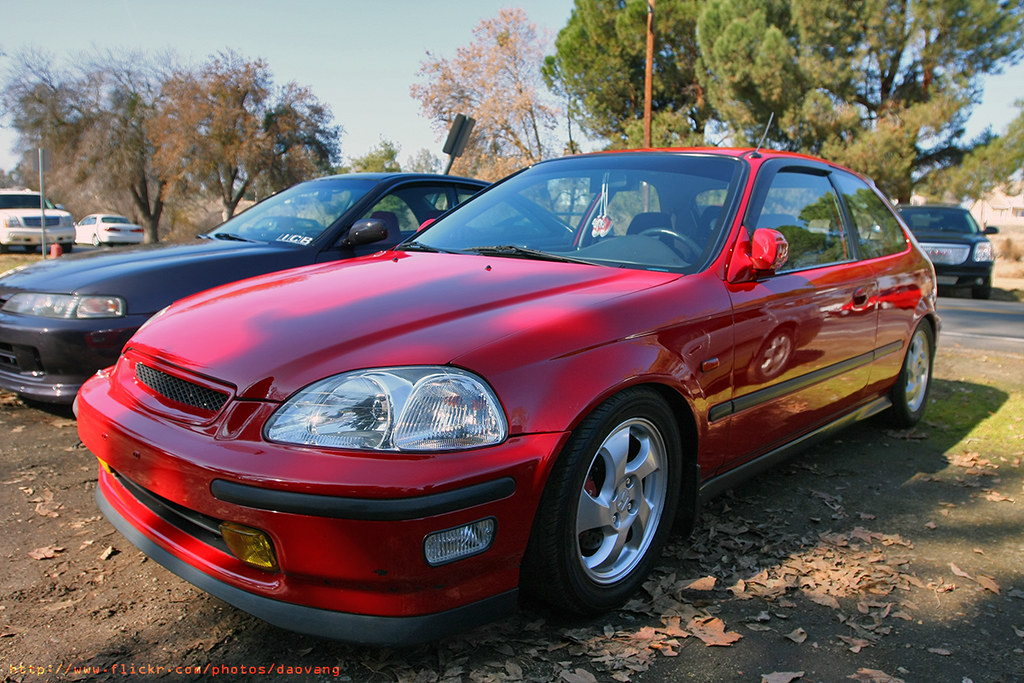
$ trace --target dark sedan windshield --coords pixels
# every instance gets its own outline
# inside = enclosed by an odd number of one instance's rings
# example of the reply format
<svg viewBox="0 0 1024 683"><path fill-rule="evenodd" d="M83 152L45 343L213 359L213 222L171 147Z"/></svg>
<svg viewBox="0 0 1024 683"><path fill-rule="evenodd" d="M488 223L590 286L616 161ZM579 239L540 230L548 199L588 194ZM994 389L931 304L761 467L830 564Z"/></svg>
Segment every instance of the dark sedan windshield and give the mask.
<svg viewBox="0 0 1024 683"><path fill-rule="evenodd" d="M259 203L210 231L206 236L212 238L233 240L267 242L284 242L304 245L309 244L331 226L334 222L377 184L377 180L339 177L316 180L298 184Z"/></svg>
<svg viewBox="0 0 1024 683"><path fill-rule="evenodd" d="M703 154L668 154L620 153L572 157L541 163L497 185L416 237L409 248L428 248L449 252L466 252L513 258L542 258L632 268L696 273L713 255L724 221L724 210L730 206L743 166L737 159Z"/></svg>

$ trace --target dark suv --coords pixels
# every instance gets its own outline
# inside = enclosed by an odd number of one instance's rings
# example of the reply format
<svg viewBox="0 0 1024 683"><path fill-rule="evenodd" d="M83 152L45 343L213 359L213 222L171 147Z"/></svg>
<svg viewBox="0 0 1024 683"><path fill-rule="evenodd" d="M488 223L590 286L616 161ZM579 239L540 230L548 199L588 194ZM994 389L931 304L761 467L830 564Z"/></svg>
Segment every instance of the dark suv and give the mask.
<svg viewBox="0 0 1024 683"><path fill-rule="evenodd" d="M954 288L970 287L973 298L984 299L990 297L993 265L995 257L992 245L986 236L999 232L994 226L982 230L968 210L957 206L923 205L901 207L900 212L910 229L934 264L939 285Z"/></svg>

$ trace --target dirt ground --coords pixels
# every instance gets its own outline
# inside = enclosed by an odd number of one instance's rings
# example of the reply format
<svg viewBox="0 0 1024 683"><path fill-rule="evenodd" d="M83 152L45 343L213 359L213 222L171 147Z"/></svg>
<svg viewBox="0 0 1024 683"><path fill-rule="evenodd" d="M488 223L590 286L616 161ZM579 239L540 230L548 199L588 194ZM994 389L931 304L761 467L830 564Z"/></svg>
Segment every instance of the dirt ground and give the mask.
<svg viewBox="0 0 1024 683"><path fill-rule="evenodd" d="M10 395L0 395L0 605L0 674L4 681L250 680L343 681L567 681L859 681L1001 682L1024 681L1024 423L1024 356L976 352L940 344L931 404L924 423L912 432L892 432L875 423L862 424L712 502L691 539L674 538L645 591L623 609L592 620L566 620L528 604L507 620L436 643L408 649L364 649L278 630L198 590L141 555L102 518L94 503L96 461L79 443L71 414L25 405Z"/></svg>

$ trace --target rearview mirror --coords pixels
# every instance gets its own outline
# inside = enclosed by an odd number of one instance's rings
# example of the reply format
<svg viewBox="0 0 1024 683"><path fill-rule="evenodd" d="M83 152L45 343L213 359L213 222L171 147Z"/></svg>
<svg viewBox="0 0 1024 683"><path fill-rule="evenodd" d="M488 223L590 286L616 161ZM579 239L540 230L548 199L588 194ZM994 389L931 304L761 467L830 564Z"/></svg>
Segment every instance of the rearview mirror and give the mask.
<svg viewBox="0 0 1024 683"><path fill-rule="evenodd" d="M776 271L784 265L788 258L788 243L783 235L777 230L765 228L755 229L751 242L751 267L757 271Z"/></svg>
<svg viewBox="0 0 1024 683"><path fill-rule="evenodd" d="M341 244L341 248L346 248L368 244L383 240L387 237L388 230L384 221L380 219L369 218L356 221L350 229L346 237Z"/></svg>

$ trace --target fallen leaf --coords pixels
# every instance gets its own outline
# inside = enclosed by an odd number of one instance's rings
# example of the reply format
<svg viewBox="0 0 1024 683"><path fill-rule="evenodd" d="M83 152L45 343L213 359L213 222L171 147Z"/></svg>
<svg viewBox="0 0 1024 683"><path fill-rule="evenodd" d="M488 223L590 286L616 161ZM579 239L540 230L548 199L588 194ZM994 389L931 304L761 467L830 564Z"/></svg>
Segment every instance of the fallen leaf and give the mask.
<svg viewBox="0 0 1024 683"><path fill-rule="evenodd" d="M577 668L573 671L563 671L560 675L561 678L568 683L596 683L597 680L593 674L586 670Z"/></svg>
<svg viewBox="0 0 1024 683"><path fill-rule="evenodd" d="M801 643L805 642L808 636L807 632L803 628L798 628L786 635L786 638L796 643Z"/></svg>
<svg viewBox="0 0 1024 683"><path fill-rule="evenodd" d="M898 678L891 676L883 671L864 668L860 668L856 674L848 676L849 679L860 681L867 683L904 683L903 679Z"/></svg>
<svg viewBox="0 0 1024 683"><path fill-rule="evenodd" d="M996 594L1000 594L1000 589L997 583L992 578L979 574L974 580L985 589Z"/></svg>
<svg viewBox="0 0 1024 683"><path fill-rule="evenodd" d="M703 578L692 581L682 587L684 590L707 591L713 590L716 584L717 580L714 576L708 576Z"/></svg>
<svg viewBox="0 0 1024 683"><path fill-rule="evenodd" d="M790 683L795 680L802 678L804 675L804 671L799 672L774 672L770 674L762 674L761 683Z"/></svg>
<svg viewBox="0 0 1024 683"><path fill-rule="evenodd" d="M849 646L849 650L854 653L858 653L863 649L870 646L871 642L867 640L848 636L838 636L839 639L845 642Z"/></svg>
<svg viewBox="0 0 1024 683"><path fill-rule="evenodd" d="M726 631L725 623L717 617L704 618L706 619L695 618L688 623L687 630L702 641L708 646L727 646L742 638L739 633Z"/></svg>
<svg viewBox="0 0 1024 683"><path fill-rule="evenodd" d="M811 601L824 606L830 607L837 610L842 609L836 598L826 594L818 593L808 593L807 596Z"/></svg>
<svg viewBox="0 0 1024 683"><path fill-rule="evenodd" d="M970 579L972 578L969 574L960 569L956 564L950 563L950 567L953 573L957 576Z"/></svg>
<svg viewBox="0 0 1024 683"><path fill-rule="evenodd" d="M51 559L56 556L55 555L64 551L64 547L47 546L45 547L38 548L29 552L29 556L36 560Z"/></svg>

